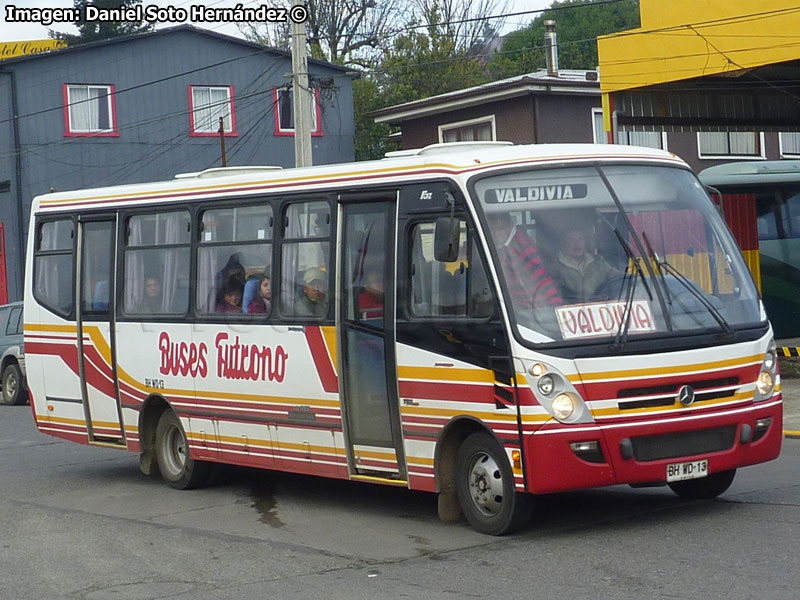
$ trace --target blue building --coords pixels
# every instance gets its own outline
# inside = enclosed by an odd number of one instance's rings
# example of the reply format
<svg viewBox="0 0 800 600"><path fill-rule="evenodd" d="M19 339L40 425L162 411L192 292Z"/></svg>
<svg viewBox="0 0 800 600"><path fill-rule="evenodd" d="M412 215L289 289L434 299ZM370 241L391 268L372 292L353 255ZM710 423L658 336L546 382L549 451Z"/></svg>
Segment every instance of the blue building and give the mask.
<svg viewBox="0 0 800 600"><path fill-rule="evenodd" d="M153 32L0 61L0 242L0 297L7 272L7 298L22 298L22 274L30 203L34 196L51 191L168 179L177 174L221 166L220 117L224 131L225 151L228 166L264 165L295 166L290 53L187 25L182 25ZM354 126L351 71L326 62L309 60L310 79L314 94L312 143L314 164L354 161Z"/></svg>

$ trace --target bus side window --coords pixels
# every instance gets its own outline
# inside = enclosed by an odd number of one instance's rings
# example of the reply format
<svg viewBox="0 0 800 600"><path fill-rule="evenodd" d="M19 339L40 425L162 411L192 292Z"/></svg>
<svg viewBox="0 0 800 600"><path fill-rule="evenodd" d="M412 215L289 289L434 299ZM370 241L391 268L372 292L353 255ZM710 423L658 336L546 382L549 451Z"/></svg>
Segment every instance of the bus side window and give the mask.
<svg viewBox="0 0 800 600"><path fill-rule="evenodd" d="M272 206L263 202L255 205L214 208L202 212L198 246L196 303L199 314L254 315L254 319L264 319L270 308L271 302L262 301L258 293L259 283L263 277L271 278L272 264L273 215Z"/></svg>
<svg viewBox="0 0 800 600"><path fill-rule="evenodd" d="M68 316L72 313L74 306L74 269L73 250L74 226L71 218L44 222L39 225L34 262L34 296L44 306L53 312L62 316Z"/></svg>
<svg viewBox="0 0 800 600"><path fill-rule="evenodd" d="M184 314L188 311L189 295L190 233L190 214L186 211L161 212L130 216L127 222L127 233L124 254L123 306L125 314L170 315Z"/></svg>
<svg viewBox="0 0 800 600"><path fill-rule="evenodd" d="M288 204L284 213L283 228L283 238L281 248L281 270L280 305L282 314L312 320L319 320L327 316L330 303L330 287L331 271L329 267L331 220L329 203L325 201L311 201Z"/></svg>
<svg viewBox="0 0 800 600"><path fill-rule="evenodd" d="M473 241L464 220L460 220L461 242L457 259L451 262L442 262L435 260L433 251L434 220L414 224L411 233L411 293L410 304L412 314L419 317L440 317L485 318L490 316L492 308L492 297L484 267L477 250L473 248Z"/></svg>

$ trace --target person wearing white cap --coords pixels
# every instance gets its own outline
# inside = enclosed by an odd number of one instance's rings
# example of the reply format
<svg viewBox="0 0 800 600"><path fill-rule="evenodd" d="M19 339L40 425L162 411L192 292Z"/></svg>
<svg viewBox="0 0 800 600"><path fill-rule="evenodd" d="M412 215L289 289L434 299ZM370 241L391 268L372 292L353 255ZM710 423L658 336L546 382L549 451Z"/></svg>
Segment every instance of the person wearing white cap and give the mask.
<svg viewBox="0 0 800 600"><path fill-rule="evenodd" d="M328 304L327 295L327 274L317 267L312 267L305 271L303 278L303 293L295 308L295 314L299 316L320 317L324 317L327 313Z"/></svg>

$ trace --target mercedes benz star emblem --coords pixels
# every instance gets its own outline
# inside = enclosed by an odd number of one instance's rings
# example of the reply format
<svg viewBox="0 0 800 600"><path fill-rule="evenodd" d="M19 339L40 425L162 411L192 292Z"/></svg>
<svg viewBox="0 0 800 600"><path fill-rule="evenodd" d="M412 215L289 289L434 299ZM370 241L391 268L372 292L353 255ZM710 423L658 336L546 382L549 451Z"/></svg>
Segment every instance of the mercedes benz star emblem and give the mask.
<svg viewBox="0 0 800 600"><path fill-rule="evenodd" d="M687 385L683 385L679 390L676 398L679 402L685 406L689 406L694 402L695 398L695 391L691 386Z"/></svg>

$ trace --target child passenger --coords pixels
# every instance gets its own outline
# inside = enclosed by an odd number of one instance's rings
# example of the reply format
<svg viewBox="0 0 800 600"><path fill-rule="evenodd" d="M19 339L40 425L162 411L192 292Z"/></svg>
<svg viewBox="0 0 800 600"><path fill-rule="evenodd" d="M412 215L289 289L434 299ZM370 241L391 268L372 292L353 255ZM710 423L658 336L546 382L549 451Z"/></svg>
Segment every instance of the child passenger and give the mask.
<svg viewBox="0 0 800 600"><path fill-rule="evenodd" d="M269 314L271 306L271 284L270 277L266 275L262 275L258 287L259 293L248 305L247 310L248 314L254 313L257 314Z"/></svg>
<svg viewBox="0 0 800 600"><path fill-rule="evenodd" d="M216 308L216 313L241 313L241 308L243 291L243 287L238 279L232 278L227 281L223 291L223 296Z"/></svg>

